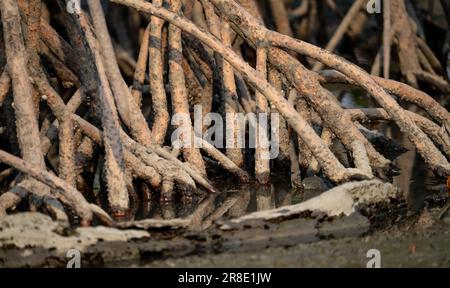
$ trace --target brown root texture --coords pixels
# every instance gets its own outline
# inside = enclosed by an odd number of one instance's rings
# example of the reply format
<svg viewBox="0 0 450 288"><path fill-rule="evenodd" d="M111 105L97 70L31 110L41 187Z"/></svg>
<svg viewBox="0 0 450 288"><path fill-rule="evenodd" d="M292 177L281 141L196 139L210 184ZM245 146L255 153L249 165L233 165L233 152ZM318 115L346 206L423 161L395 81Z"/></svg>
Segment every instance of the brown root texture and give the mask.
<svg viewBox="0 0 450 288"><path fill-rule="evenodd" d="M378 122L395 124L436 175L450 176L450 115L444 105L450 92L446 63L442 63L436 44L428 41L422 24L415 14L420 8L411 6L404 0L384 1L383 17L372 16L365 11L366 1L359 0L348 6L338 5L339 1L325 1L320 5L311 0L303 0L298 7L291 7L290 1L268 0L264 5L254 0L89 0L79 8L70 0L56 2L37 0L1 0L0 5L0 164L0 217L19 211L30 210L46 211L55 219L85 226L98 221L106 225L134 212L137 201L173 201L176 197L188 198L197 193L211 199L220 192L210 179L220 176L244 183L253 181L262 187L267 186L275 173L289 173L292 188L301 189L303 177L319 176L334 184L383 177L394 164L375 148L364 132ZM358 88L365 99L361 107L344 107L339 95ZM205 227L227 213L241 196L232 198L208 217ZM340 20L330 31L323 17L324 8ZM380 27L378 35L366 35L362 27L376 23ZM381 46L368 48L358 42L359 37ZM348 42L354 43L355 57L345 54ZM366 62L357 57L365 47L369 51ZM221 131L223 138L208 136L208 131ZM221 118L223 126L217 126L217 117ZM208 211L201 211L199 218L206 216Z"/></svg>

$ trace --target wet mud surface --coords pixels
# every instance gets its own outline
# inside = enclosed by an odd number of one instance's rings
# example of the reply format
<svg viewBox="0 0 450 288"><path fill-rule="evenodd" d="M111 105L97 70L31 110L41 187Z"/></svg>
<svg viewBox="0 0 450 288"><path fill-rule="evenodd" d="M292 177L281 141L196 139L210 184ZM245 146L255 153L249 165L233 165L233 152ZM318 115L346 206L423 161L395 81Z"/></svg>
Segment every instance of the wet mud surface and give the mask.
<svg viewBox="0 0 450 288"><path fill-rule="evenodd" d="M448 238L450 231L450 221L448 215L442 220L436 220L439 208L411 216L407 216L404 201L394 201L360 208L349 216L340 216L330 217L321 212L306 211L284 217L269 220L253 219L242 221L219 220L215 222L205 231L199 232L193 229L191 222L185 219L176 219L163 222L153 219L134 222L125 222L114 228L99 227L71 229L53 221L47 216L37 213L23 213L5 217L0 223L0 267L65 267L68 260L67 251L74 248L82 252L82 267L286 267L360 267L368 261L365 255L369 249L379 249L383 256L383 267L426 266L448 267L450 259ZM433 202L432 205L441 205L441 200ZM288 210L283 207L276 211Z"/></svg>
<svg viewBox="0 0 450 288"><path fill-rule="evenodd" d="M366 253L371 249L378 249L381 254L381 267L450 267L450 217L442 221L436 222L427 227L409 224L402 227L394 227L385 231L380 231L370 235L356 238L348 237L340 239L325 240L320 242L264 249L257 252L223 253L217 255L201 256L195 256L136 264L129 264L133 267L245 267L275 267L279 268L290 267L342 267L365 268L369 259Z"/></svg>

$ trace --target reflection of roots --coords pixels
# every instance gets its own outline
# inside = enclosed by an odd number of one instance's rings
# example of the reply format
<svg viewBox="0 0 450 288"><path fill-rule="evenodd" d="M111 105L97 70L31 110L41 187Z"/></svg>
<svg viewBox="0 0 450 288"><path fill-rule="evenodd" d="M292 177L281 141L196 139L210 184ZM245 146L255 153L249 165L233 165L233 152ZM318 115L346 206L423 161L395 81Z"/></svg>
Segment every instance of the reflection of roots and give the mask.
<svg viewBox="0 0 450 288"><path fill-rule="evenodd" d="M402 74L410 86L388 79L390 58L383 58L384 78L370 75L357 66L311 44L294 39L288 12L281 1L269 1L272 20L279 32L267 29L254 0L168 0L169 6L163 5L165 1L113 0L109 2L129 7L130 25L142 32L137 61L133 61L133 35L124 29L120 6L111 4L112 26L108 27L100 0L88 0L89 18L85 12L66 15L66 3L60 3L60 11L46 17L58 20L65 30L66 40L47 23L40 0L3 0L0 5L2 16L4 49L0 47L0 65L5 68L0 77L0 106L4 115L0 135L10 142L0 152L0 161L16 169L19 173L5 178L11 188L0 196L0 216L18 205L24 198L29 199L31 209L44 209L57 219L67 220L66 210L70 207L87 225L95 214L105 223L110 223L109 217L102 209L86 200L101 199L93 190L95 174L101 170L102 194L112 215L119 216L126 214L139 194L146 200L159 191L161 201L172 200L174 190L188 196L200 187L209 193L218 193L206 177L207 171L203 156L208 156L241 181L248 181L250 177L244 168L248 156L245 149L228 149L221 151L197 136L192 141L202 142L203 155L199 148L166 148L170 116L176 113L190 114L194 105L201 105L204 114L214 111L226 113L280 113L282 117L276 139L280 149L279 161L290 161L292 186L300 186L302 175L321 173L335 183L381 177L390 166L390 161L377 151L361 130L361 125L371 121L386 120L395 122L414 145L431 169L441 175L449 175L450 165L445 156L450 156L450 115L437 101L417 89L421 80L444 92L450 92L448 83L441 76L443 69L426 42L417 35L410 23L403 0L394 0L385 13L385 27L382 52L390 56L391 42L396 44ZM328 87L331 82L362 87L377 103L379 108L343 109ZM314 31L318 8L315 1L304 0L291 16L302 17L300 31L306 35ZM346 33L350 33L353 18L361 19L361 10L365 1L356 1L326 47L333 51ZM262 156L268 151L260 145L254 150L254 176L262 185L270 181L270 160ZM404 110L395 99L400 99L420 107L427 112L426 116ZM233 198L211 216L208 223L224 214L239 198ZM250 119L249 125L267 136L271 133ZM326 1L326 6L340 16L339 10L333 1ZM299 56L307 58L315 67L310 69L299 61ZM181 125L193 128L193 124L188 117ZM133 79L132 89L127 86L125 78ZM140 27L143 18L150 21L146 27ZM11 154L18 154L17 141L23 161ZM109 29L115 31L115 39L110 38ZM394 22L388 16L395 10ZM323 65L333 69L319 71ZM137 10L145 15L141 20ZM101 158L95 154L103 150ZM39 105L42 99L48 105Z"/></svg>

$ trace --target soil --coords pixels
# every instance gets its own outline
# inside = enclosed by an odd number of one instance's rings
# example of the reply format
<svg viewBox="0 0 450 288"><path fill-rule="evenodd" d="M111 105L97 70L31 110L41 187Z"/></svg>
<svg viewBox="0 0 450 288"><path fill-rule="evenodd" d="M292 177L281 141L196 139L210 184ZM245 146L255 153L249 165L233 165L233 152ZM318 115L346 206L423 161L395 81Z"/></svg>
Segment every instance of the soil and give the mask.
<svg viewBox="0 0 450 288"><path fill-rule="evenodd" d="M283 268L306 267L310 268L339 267L365 268L370 259L366 256L369 249L378 249L381 254L381 267L385 268L392 267L431 267L450 268L450 244L448 240L450 236L450 216L441 221L435 222L427 227L409 224L401 227L395 227L366 236L357 238L348 237L340 239L327 240L318 242L284 247L270 248L255 252L223 253L216 255L193 256L176 259L157 260L147 263L131 264L130 267L219 267L238 268L270 267ZM435 216L435 211L432 211L431 217Z"/></svg>

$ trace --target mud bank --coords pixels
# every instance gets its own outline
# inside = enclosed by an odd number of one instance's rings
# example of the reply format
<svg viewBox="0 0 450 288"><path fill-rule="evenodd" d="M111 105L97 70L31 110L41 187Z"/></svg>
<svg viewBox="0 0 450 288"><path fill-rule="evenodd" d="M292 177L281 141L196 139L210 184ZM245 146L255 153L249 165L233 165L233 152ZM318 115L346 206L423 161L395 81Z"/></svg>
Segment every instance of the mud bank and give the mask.
<svg viewBox="0 0 450 288"><path fill-rule="evenodd" d="M279 268L296 267L320 268L325 267L341 267L364 268L369 260L366 253L371 249L376 249L381 252L381 268L396 267L450 267L450 244L448 240L450 236L450 218L446 217L443 221L436 221L426 224L414 224L410 221L406 224L398 226L366 236L355 238L348 237L298 245L264 249L257 252L231 253L222 253L218 255L184 257L179 259L169 259L131 265L131 267L239 267L245 268L264 267L275 267ZM434 217L437 213L432 211L423 218Z"/></svg>
<svg viewBox="0 0 450 288"><path fill-rule="evenodd" d="M10 215L0 220L0 267L65 267L68 260L67 252L72 249L81 251L82 267L118 265L118 263L146 263L150 261L184 257L192 255L210 255L218 253L263 251L270 247L281 247L316 242L320 240L362 236L374 229L372 220L375 214L394 214L403 204L396 198L400 195L393 185L374 180L343 184L303 203L265 211L252 213L238 219L216 221L210 228L204 231L198 231L194 215L185 219L161 220L150 219L120 223L116 228L96 227L72 229L61 223L53 221L47 216L37 213L25 213Z"/></svg>

